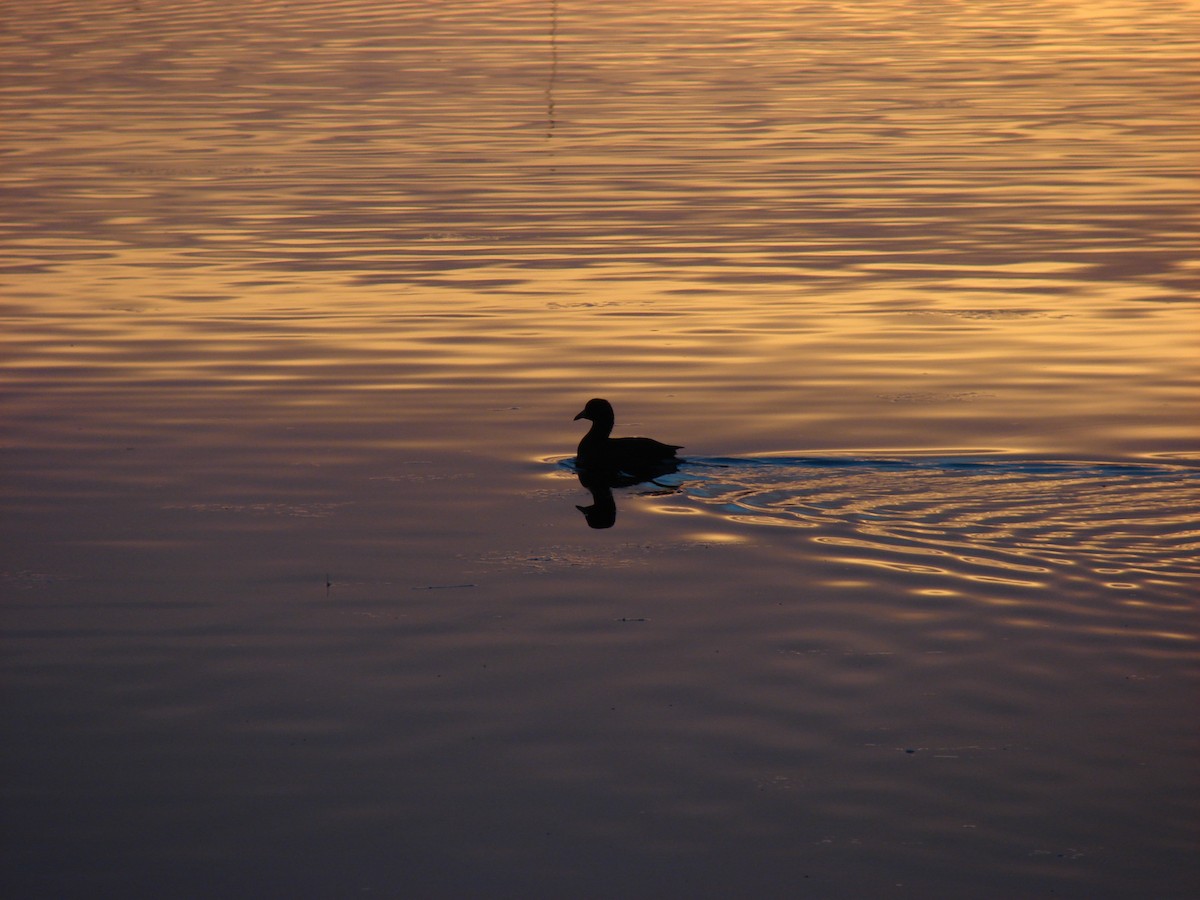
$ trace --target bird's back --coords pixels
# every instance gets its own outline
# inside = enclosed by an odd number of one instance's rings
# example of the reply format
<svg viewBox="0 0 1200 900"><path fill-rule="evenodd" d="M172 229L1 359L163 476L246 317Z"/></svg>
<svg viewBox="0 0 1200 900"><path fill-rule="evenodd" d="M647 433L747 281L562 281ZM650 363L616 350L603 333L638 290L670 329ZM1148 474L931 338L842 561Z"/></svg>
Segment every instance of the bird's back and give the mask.
<svg viewBox="0 0 1200 900"><path fill-rule="evenodd" d="M608 442L612 455L617 458L648 462L674 458L677 450L682 449L682 445L669 445L650 438L639 437L608 438Z"/></svg>

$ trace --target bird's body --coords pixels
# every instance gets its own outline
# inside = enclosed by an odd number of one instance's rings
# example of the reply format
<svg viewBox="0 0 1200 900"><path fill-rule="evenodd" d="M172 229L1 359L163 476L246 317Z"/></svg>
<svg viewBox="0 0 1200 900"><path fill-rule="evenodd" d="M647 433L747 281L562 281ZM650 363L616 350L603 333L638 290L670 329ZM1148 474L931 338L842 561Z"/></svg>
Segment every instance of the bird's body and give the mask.
<svg viewBox="0 0 1200 900"><path fill-rule="evenodd" d="M623 473L633 476L645 475L647 479L674 469L679 461L675 454L682 446L666 444L650 438L640 437L611 438L611 434L615 420L613 409L609 401L597 398L590 400L575 419L591 419L592 426L579 443L577 451L577 466L582 470L601 472Z"/></svg>

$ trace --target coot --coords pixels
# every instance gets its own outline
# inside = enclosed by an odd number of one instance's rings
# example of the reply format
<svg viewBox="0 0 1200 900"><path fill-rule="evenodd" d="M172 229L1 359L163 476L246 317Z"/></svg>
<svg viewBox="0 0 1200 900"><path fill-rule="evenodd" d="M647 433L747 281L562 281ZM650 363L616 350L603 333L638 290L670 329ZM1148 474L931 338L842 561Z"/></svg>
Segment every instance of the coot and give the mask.
<svg viewBox="0 0 1200 900"><path fill-rule="evenodd" d="M678 463L676 452L682 446L666 444L646 437L632 437L614 438L610 437L614 424L614 410L607 400L597 398L588 401L584 408L574 419L590 419L593 424L577 447L577 464L580 469L630 474L648 479L674 470Z"/></svg>

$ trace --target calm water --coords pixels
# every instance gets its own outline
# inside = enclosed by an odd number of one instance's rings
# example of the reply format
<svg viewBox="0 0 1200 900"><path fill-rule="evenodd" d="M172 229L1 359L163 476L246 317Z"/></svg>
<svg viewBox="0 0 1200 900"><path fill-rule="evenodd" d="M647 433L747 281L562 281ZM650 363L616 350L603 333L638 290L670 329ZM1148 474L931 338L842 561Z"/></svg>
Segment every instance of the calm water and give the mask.
<svg viewBox="0 0 1200 900"><path fill-rule="evenodd" d="M0 8L4 507L0 557L4 737L0 885L9 897L1193 897L1200 889L1200 625L1200 384L1196 94L1200 76L1197 2L743 3L54 1ZM570 466L584 400L611 398L621 432L686 444L687 464L654 483L591 495ZM576 507L602 504L614 526L592 529Z"/></svg>

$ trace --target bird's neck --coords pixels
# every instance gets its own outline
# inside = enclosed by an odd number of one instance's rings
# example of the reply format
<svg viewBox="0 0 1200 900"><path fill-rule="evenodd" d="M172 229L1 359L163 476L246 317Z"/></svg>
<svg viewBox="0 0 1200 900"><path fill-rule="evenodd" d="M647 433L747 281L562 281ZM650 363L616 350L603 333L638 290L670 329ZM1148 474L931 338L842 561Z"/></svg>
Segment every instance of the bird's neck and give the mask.
<svg viewBox="0 0 1200 900"><path fill-rule="evenodd" d="M608 439L613 427L613 420L594 420L589 430L583 437L578 445L577 454L581 461L588 460L594 462L607 456Z"/></svg>
<svg viewBox="0 0 1200 900"><path fill-rule="evenodd" d="M591 426L585 437L586 439L594 441L604 440L610 436L614 426L614 420L610 418L598 418L593 421Z"/></svg>

